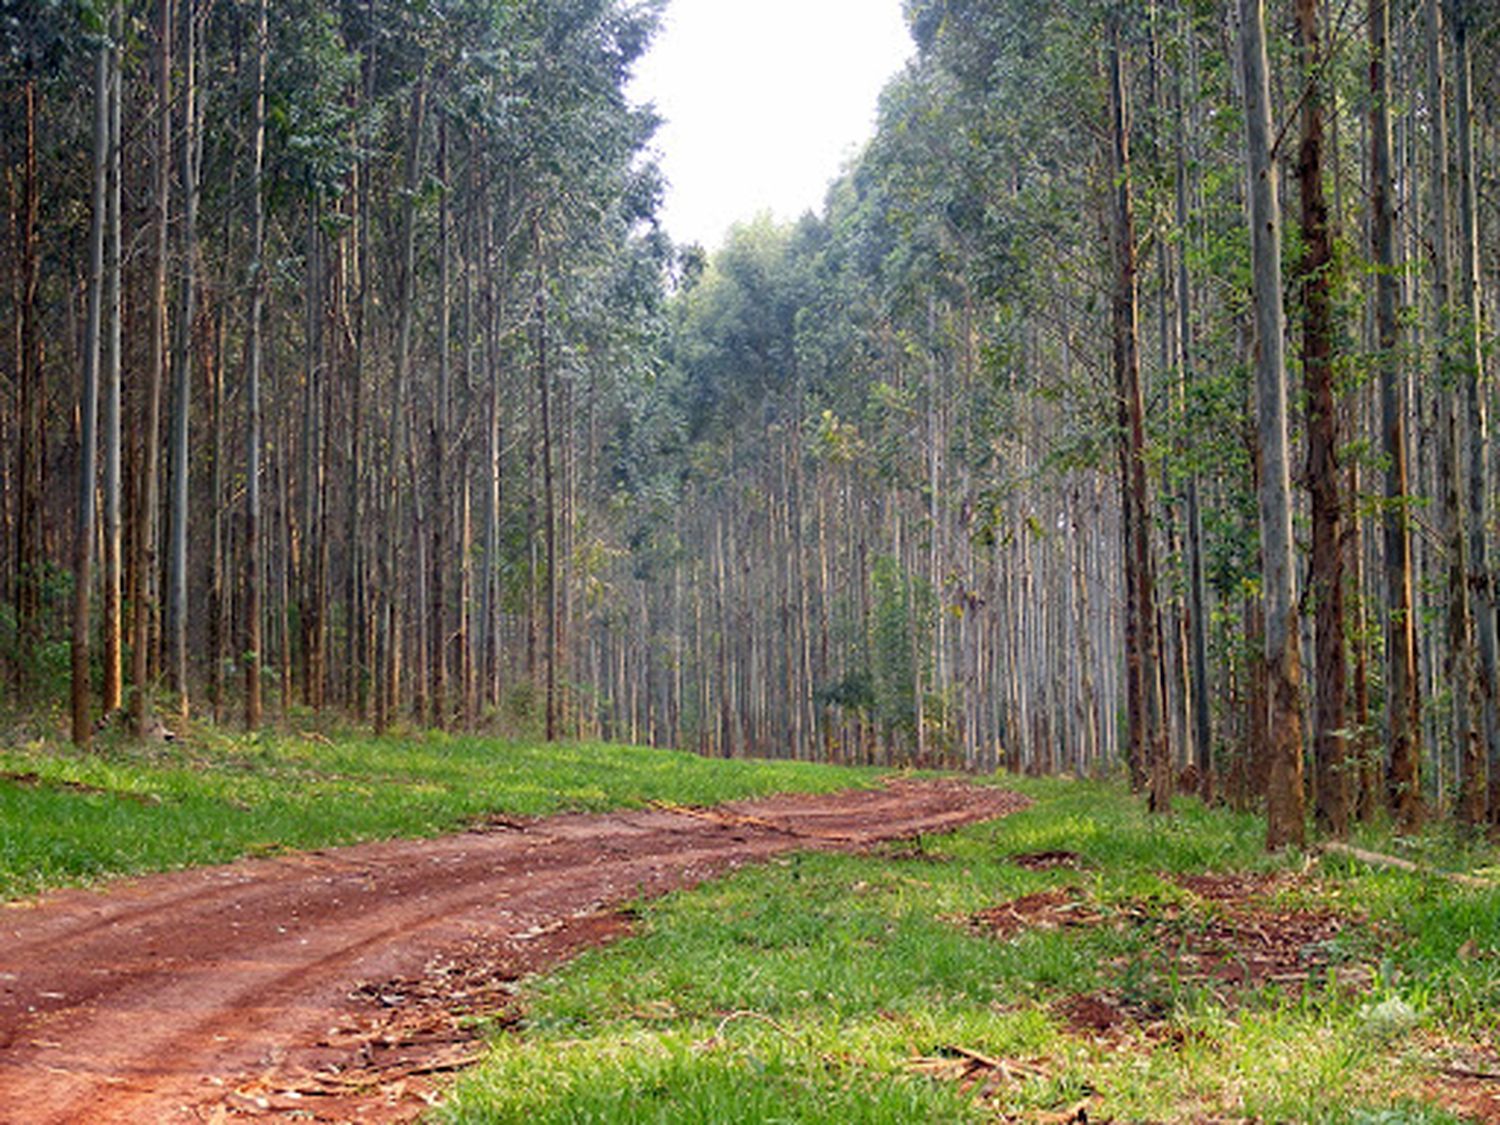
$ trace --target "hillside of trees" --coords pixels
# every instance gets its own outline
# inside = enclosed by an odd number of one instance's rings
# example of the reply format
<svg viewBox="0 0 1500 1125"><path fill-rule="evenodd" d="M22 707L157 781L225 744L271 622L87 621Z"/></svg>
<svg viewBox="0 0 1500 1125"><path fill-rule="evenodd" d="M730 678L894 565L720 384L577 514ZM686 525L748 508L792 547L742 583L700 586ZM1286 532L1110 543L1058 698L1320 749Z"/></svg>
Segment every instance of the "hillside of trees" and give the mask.
<svg viewBox="0 0 1500 1125"><path fill-rule="evenodd" d="M476 728L672 745L712 754L1056 772L1124 769L1157 810L1181 787L1267 810L1269 844L1301 841L1308 812L1332 835L1384 807L1408 828L1433 815L1500 824L1492 404L1500 269L1500 10L1492 0L1176 3L906 0L916 55L884 92L876 134L813 213L790 225L747 219L720 248L675 247L656 225L655 111L630 104L625 84L663 16L660 0L6 0L0 3L0 116L8 230L0 249L0 450L0 661L15 710L41 716L70 697L77 744L118 711L138 734L189 715L253 728L304 708L371 724Z"/></svg>

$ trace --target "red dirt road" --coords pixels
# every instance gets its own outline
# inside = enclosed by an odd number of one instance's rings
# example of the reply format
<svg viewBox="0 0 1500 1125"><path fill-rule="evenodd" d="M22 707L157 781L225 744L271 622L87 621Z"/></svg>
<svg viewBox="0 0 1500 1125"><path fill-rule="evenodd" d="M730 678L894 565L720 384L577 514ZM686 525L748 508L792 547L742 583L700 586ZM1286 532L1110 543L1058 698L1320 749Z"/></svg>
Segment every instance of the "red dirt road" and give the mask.
<svg viewBox="0 0 1500 1125"><path fill-rule="evenodd" d="M857 848L1005 815L1028 803L1016 794L954 782L902 782L877 790L743 802L705 811L664 809L510 822L435 840L363 845L124 881L101 891L65 892L0 908L0 1123L38 1125L219 1121L246 1116L271 1121L409 1121L434 1101L432 1075L456 1069L476 1056L473 1034L454 1013L503 1011L512 981L626 931L625 905L794 848Z"/></svg>

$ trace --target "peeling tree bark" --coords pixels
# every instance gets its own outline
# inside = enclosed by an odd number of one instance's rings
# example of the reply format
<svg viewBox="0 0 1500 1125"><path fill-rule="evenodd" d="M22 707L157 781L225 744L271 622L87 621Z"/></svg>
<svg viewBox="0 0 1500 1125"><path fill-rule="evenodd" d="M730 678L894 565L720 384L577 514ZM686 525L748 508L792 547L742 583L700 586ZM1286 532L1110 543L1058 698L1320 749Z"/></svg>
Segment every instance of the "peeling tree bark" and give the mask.
<svg viewBox="0 0 1500 1125"><path fill-rule="evenodd" d="M1339 487L1337 406L1334 398L1332 293L1333 246L1323 185L1324 124L1320 72L1322 56L1316 0L1296 0L1296 14L1305 80L1298 170L1301 202L1304 383L1307 397L1308 482L1312 500L1312 553L1310 582L1316 617L1314 752L1317 820L1322 828L1340 839L1348 833L1350 779L1346 767L1346 662L1344 628L1344 581L1341 543L1342 503Z"/></svg>

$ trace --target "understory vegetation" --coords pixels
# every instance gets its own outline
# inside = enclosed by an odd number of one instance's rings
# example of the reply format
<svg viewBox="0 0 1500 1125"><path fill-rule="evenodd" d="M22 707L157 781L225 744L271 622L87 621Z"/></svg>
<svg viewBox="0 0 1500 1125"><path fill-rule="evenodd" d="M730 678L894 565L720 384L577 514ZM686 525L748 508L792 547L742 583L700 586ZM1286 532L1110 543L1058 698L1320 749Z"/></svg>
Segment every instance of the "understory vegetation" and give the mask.
<svg viewBox="0 0 1500 1125"><path fill-rule="evenodd" d="M1266 856L1255 819L1191 804L1170 822L1152 821L1114 785L1076 782L1019 782L1036 804L1008 818L859 855L797 854L637 908L637 934L525 986L518 999L525 1018L497 1033L491 1058L457 1086L436 1119L447 1122L930 1121L1160 1121L1439 1122L1484 1119L1500 1105L1493 1013L1500 1002L1500 890L1459 885L1440 875L1374 868L1336 857ZM1373 833L1363 842L1410 856L1427 868L1481 868L1494 858L1447 835L1399 839Z"/></svg>

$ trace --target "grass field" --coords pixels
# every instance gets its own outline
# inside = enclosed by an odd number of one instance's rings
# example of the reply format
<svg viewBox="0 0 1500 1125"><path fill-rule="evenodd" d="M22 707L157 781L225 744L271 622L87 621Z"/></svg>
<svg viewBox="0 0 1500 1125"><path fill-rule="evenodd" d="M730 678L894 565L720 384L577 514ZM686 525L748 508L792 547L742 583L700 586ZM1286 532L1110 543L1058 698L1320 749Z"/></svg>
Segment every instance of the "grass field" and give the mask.
<svg viewBox="0 0 1500 1125"><path fill-rule="evenodd" d="M636 908L637 934L524 986L515 1011L496 1022L490 1059L458 1082L435 1120L468 1122L1317 1122L1355 1125L1500 1120L1500 891L1328 857L1264 855L1259 820L1182 800L1172 820L1152 820L1119 788L1103 783L998 779L1034 797L1033 807L1003 820L862 855L796 854ZM108 743L89 756L41 743L0 750L0 897L109 876L366 839L443 833L491 815L605 809L658 800L698 805L789 790L829 791L874 781L875 773L784 763L713 762L684 753L602 746L543 747L440 735L378 739L317 734L248 738L205 733L186 743L144 748ZM1495 850L1444 832L1402 841L1375 827L1357 842L1435 867L1494 874Z"/></svg>
<svg viewBox="0 0 1500 1125"><path fill-rule="evenodd" d="M1151 822L1115 787L1073 782L1022 783L1037 804L1007 819L868 856L799 855L640 907L638 934L527 986L521 1025L495 1034L491 1059L460 1082L438 1120L449 1122L1275 1122L1379 1123L1496 1120L1500 1083L1463 1074L1500 1072L1493 1040L1500 997L1500 892L1465 889L1438 879L1301 857L1280 864L1263 855L1259 821L1186 803L1171 822ZM1291 968L1244 988L1230 984L1237 956L1255 970L1258 927ZM1223 948L1217 976L1205 951L1229 932L1244 948ZM1250 890L1211 900L1186 888ZM1056 866L1016 861L1052 855ZM1485 852L1446 856L1481 863ZM1320 939L1299 944L1316 922Z"/></svg>
<svg viewBox="0 0 1500 1125"><path fill-rule="evenodd" d="M201 733L188 743L142 747L125 742L105 743L90 755L42 743L0 749L0 899L117 875L226 861L240 856L384 838L425 836L458 829L489 814L538 815L567 810L601 810L659 800L688 804L707 804L783 791L828 791L869 783L877 774L788 762L723 762L672 751L599 745L541 746L435 734L399 737L299 735L249 737Z"/></svg>

